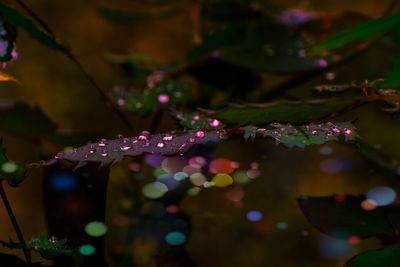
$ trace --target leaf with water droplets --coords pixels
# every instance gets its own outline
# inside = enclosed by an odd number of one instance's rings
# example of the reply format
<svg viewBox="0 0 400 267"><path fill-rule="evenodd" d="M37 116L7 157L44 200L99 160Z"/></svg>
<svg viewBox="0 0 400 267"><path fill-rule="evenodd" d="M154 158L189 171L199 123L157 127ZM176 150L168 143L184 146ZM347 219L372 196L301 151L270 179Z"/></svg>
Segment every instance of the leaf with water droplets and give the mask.
<svg viewBox="0 0 400 267"><path fill-rule="evenodd" d="M6 156L5 153L6 153L6 149L2 147L1 148L2 139L0 139L0 179L4 179L8 181L8 183L12 186L16 186L23 181L24 178L25 168L22 164L18 164L14 162L9 161Z"/></svg>
<svg viewBox="0 0 400 267"><path fill-rule="evenodd" d="M320 231L332 237L346 239L352 236L357 236L361 238L364 238L380 234L386 234L391 235L393 231L392 227L388 220L385 207L378 207L373 210L363 210L360 203L366 198L347 195L343 196L337 197L301 197L297 199L300 208L305 216L312 225Z"/></svg>
<svg viewBox="0 0 400 267"><path fill-rule="evenodd" d="M323 124L312 124L301 126L295 126L288 124L271 123L267 128L258 128L250 126L243 127L245 139L250 138L254 139L258 135L264 137L272 137L276 142L288 147L294 147L303 148L310 145L315 144L319 145L329 141L336 141L340 140L349 141L355 140L359 137L355 132L355 128L352 124L347 122L335 123L328 122Z"/></svg>
<svg viewBox="0 0 400 267"><path fill-rule="evenodd" d="M74 253L72 249L66 249L66 239L58 240L53 236L49 238L43 237L34 238L25 244L15 243L10 239L10 242L0 241L2 245L10 249L26 249L33 250L39 252L42 257L47 259L51 259L61 255L73 255Z"/></svg>
<svg viewBox="0 0 400 267"><path fill-rule="evenodd" d="M210 116L226 124L244 126L244 125L265 126L272 122L289 123L299 125L321 120L333 113L343 110L353 103L356 103L356 100L351 98L343 98L345 99L325 100L317 100L305 102L298 101L294 102L278 102L263 104L257 104L237 105L228 107L219 111L204 111Z"/></svg>
<svg viewBox="0 0 400 267"><path fill-rule="evenodd" d="M131 95L125 96L119 104L125 109L144 115L157 110L164 107L167 107L186 102L190 97L190 91L188 87L184 84L174 81L170 81L168 82L162 82L151 86L155 87L145 89L144 93L140 93L135 92ZM150 86L152 81L149 81Z"/></svg>
<svg viewBox="0 0 400 267"><path fill-rule="evenodd" d="M194 112L189 114L173 110L172 109L171 114L174 118L178 120L179 124L185 128L183 129L198 130L216 130L225 128L226 125L213 118L209 118L198 112Z"/></svg>
<svg viewBox="0 0 400 267"><path fill-rule="evenodd" d="M196 131L186 132L182 134L160 134L152 135L145 131L139 136L128 138L122 138L111 140L101 139L98 143L90 144L74 149L68 153L58 153L53 160L46 162L45 165L50 165L54 163L58 160L66 160L74 162L78 162L77 168L85 165L89 162L96 162L101 163L101 166L106 166L117 163L125 157L132 157L141 155L145 153L153 153L165 155L183 154L189 150L193 145L204 144L211 142L218 142L225 138L225 130L208 132Z"/></svg>

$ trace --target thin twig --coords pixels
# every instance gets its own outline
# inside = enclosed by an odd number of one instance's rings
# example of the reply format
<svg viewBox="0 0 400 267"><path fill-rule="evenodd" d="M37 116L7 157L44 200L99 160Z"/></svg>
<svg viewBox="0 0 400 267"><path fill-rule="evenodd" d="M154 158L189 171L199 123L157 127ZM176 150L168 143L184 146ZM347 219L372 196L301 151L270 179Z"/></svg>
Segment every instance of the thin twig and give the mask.
<svg viewBox="0 0 400 267"><path fill-rule="evenodd" d="M25 241L22 233L20 229L18 224L11 207L6 195L2 182L0 182L0 195L7 211L9 217L16 233L20 243L25 245ZM24 248L23 250L26 261L29 264L31 264L31 259L30 252L28 249Z"/></svg>
<svg viewBox="0 0 400 267"><path fill-rule="evenodd" d="M65 45L60 43L56 40L55 35L48 25L28 6L21 0L17 0L18 4L39 24L40 24L43 29L51 36L56 43L64 48L62 51L68 58L72 60L92 86L96 89L106 103L108 103L115 113L116 113L129 129L133 133L134 129L126 115L122 112L114 102L111 97L107 94L105 90L103 90L93 78L85 69L76 57L71 52L69 47Z"/></svg>

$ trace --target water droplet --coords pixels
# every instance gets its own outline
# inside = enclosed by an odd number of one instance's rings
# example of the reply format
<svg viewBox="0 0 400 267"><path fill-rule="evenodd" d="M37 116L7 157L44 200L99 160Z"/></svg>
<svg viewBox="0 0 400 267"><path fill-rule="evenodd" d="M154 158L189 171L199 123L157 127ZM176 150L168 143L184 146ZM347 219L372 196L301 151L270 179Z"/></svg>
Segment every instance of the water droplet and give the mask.
<svg viewBox="0 0 400 267"><path fill-rule="evenodd" d="M166 141L171 141L173 138L173 136L169 135L167 135L163 137L163 140Z"/></svg>
<svg viewBox="0 0 400 267"><path fill-rule="evenodd" d="M158 142L160 143L157 143L157 147L160 148L162 148L166 145L162 142Z"/></svg>
<svg viewBox="0 0 400 267"><path fill-rule="evenodd" d="M196 137L199 138L203 138L204 136L204 132L202 131L197 131L196 133Z"/></svg>
<svg viewBox="0 0 400 267"><path fill-rule="evenodd" d="M219 121L215 119L210 123L210 126L214 127L218 127L219 125Z"/></svg>
<svg viewBox="0 0 400 267"><path fill-rule="evenodd" d="M124 146L120 148L122 151L125 151L130 149L132 147L128 146Z"/></svg>
<svg viewBox="0 0 400 267"><path fill-rule="evenodd" d="M189 138L188 142L193 143L195 142L195 139L193 138Z"/></svg>

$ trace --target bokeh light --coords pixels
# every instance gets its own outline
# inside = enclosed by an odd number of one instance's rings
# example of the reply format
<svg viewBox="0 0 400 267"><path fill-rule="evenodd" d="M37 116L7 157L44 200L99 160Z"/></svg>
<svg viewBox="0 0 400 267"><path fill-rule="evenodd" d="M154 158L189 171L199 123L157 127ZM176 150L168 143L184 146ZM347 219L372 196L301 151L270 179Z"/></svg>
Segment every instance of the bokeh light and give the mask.
<svg viewBox="0 0 400 267"><path fill-rule="evenodd" d="M79 252L81 255L88 256L93 255L95 252L95 247L89 244L84 244L79 247Z"/></svg>
<svg viewBox="0 0 400 267"><path fill-rule="evenodd" d="M390 204L394 202L397 196L396 192L391 188L387 186L380 186L372 189L367 192L366 197L368 200L372 200L376 202L378 206L385 206Z"/></svg>
<svg viewBox="0 0 400 267"><path fill-rule="evenodd" d="M249 211L246 216L249 221L254 221L252 222L260 221L262 218L263 217L261 212L256 210L251 210L253 211Z"/></svg>
<svg viewBox="0 0 400 267"><path fill-rule="evenodd" d="M152 199L156 199L161 197L165 195L168 191L168 187L164 184L160 182L154 182L152 183L146 184L142 189L142 193L148 198Z"/></svg>
<svg viewBox="0 0 400 267"><path fill-rule="evenodd" d="M89 236L98 237L105 235L108 229L108 228L103 222L97 221L92 221L85 226L85 231Z"/></svg>
<svg viewBox="0 0 400 267"><path fill-rule="evenodd" d="M165 240L168 244L174 246L178 246L183 244L186 242L186 238L185 234L184 234L180 232L171 232L166 235Z"/></svg>
<svg viewBox="0 0 400 267"><path fill-rule="evenodd" d="M52 174L47 181L48 187L52 190L58 192L70 192L78 188L79 184L79 180L77 176L71 172L59 172Z"/></svg>

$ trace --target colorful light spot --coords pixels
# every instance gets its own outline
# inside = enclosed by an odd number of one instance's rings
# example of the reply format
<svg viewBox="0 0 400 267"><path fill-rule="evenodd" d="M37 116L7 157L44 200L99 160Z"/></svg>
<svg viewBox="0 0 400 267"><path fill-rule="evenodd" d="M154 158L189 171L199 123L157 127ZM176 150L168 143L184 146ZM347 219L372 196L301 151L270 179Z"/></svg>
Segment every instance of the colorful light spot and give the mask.
<svg viewBox="0 0 400 267"><path fill-rule="evenodd" d="M179 232L171 232L166 235L165 240L169 245L174 246L178 246L184 244L186 241L186 237L183 233Z"/></svg>
<svg viewBox="0 0 400 267"><path fill-rule="evenodd" d="M162 94L158 96L158 101L161 103L167 103L169 100L169 96L166 94Z"/></svg>
<svg viewBox="0 0 400 267"><path fill-rule="evenodd" d="M167 207L167 211L170 213L177 213L179 211L179 207L175 205L170 205Z"/></svg>
<svg viewBox="0 0 400 267"><path fill-rule="evenodd" d="M198 195L201 190L199 187L194 187L190 188L188 191L187 189L187 194L191 196L195 196Z"/></svg>
<svg viewBox="0 0 400 267"><path fill-rule="evenodd" d="M370 199L366 199L362 201L361 204L362 209L366 210L368 211L373 210L377 207L377 203L374 200Z"/></svg>
<svg viewBox="0 0 400 267"><path fill-rule="evenodd" d="M1 168L4 172L8 173L12 173L16 171L18 169L18 165L16 163L12 162L6 162L2 164Z"/></svg>
<svg viewBox="0 0 400 267"><path fill-rule="evenodd" d="M333 149L331 147L327 146L323 146L319 149L319 153L322 155L329 155L333 153Z"/></svg>
<svg viewBox="0 0 400 267"><path fill-rule="evenodd" d="M160 182L154 182L145 185L142 190L142 193L148 198L152 199L156 199L161 197L165 195L168 191L168 187L164 184Z"/></svg>
<svg viewBox="0 0 400 267"><path fill-rule="evenodd" d="M85 226L85 232L89 235L95 237L99 237L105 235L108 229L108 227L102 222L98 221L94 221L89 223Z"/></svg>
<svg viewBox="0 0 400 267"><path fill-rule="evenodd" d="M397 196L396 192L391 188L387 186L380 186L372 189L367 192L366 197L368 200L372 200L376 202L378 206L385 206L390 204L395 201L395 200Z"/></svg>
<svg viewBox="0 0 400 267"><path fill-rule="evenodd" d="M70 192L78 188L79 184L79 179L73 173L67 172L59 172L51 175L47 181L47 183L50 189L57 192Z"/></svg>
<svg viewBox="0 0 400 267"><path fill-rule="evenodd" d="M157 177L157 182L159 182L165 184L167 186L168 190L172 190L176 189L179 185L179 181L175 179L173 175L169 174L164 174Z"/></svg>
<svg viewBox="0 0 400 267"><path fill-rule="evenodd" d="M254 221L252 222L260 221L262 218L262 213L258 211L254 210L250 211L249 211L246 216L249 221Z"/></svg>
<svg viewBox="0 0 400 267"><path fill-rule="evenodd" d="M360 243L361 242L361 238L357 236L351 236L350 238L349 236L348 242L351 244L355 245Z"/></svg>
<svg viewBox="0 0 400 267"><path fill-rule="evenodd" d="M213 182L215 186L220 187L225 187L232 184L233 182L233 180L231 176L227 174L218 174L213 177L212 182Z"/></svg>
<svg viewBox="0 0 400 267"><path fill-rule="evenodd" d="M209 168L210 173L216 174L219 173L223 173L227 174L231 173L235 170L231 165L231 161L227 159L221 158L213 160L210 164L210 170Z"/></svg>
<svg viewBox="0 0 400 267"><path fill-rule="evenodd" d="M246 174L249 178L254 179L260 176L261 174L260 170L256 169L249 169L246 173Z"/></svg>
<svg viewBox="0 0 400 267"><path fill-rule="evenodd" d="M178 181L184 180L184 179L188 178L188 174L184 172L178 172L174 174L174 179Z"/></svg>
<svg viewBox="0 0 400 267"><path fill-rule="evenodd" d="M285 222L278 222L276 225L277 228L283 230L287 228L288 226L289 225Z"/></svg>
<svg viewBox="0 0 400 267"><path fill-rule="evenodd" d="M191 174L189 178L192 184L197 185L195 186L200 186L204 184L205 181L206 183L206 177L201 173L195 173Z"/></svg>
<svg viewBox="0 0 400 267"><path fill-rule="evenodd" d="M201 168L206 165L207 162L206 159L200 156L198 156L190 158L189 163L190 166L197 168Z"/></svg>
<svg viewBox="0 0 400 267"><path fill-rule="evenodd" d="M81 255L88 256L93 255L95 252L95 247L89 244L84 244L79 247L79 252Z"/></svg>
<svg viewBox="0 0 400 267"><path fill-rule="evenodd" d="M246 184L251 181L250 180L250 179L244 171L236 171L233 175L233 179L235 183L240 184Z"/></svg>

